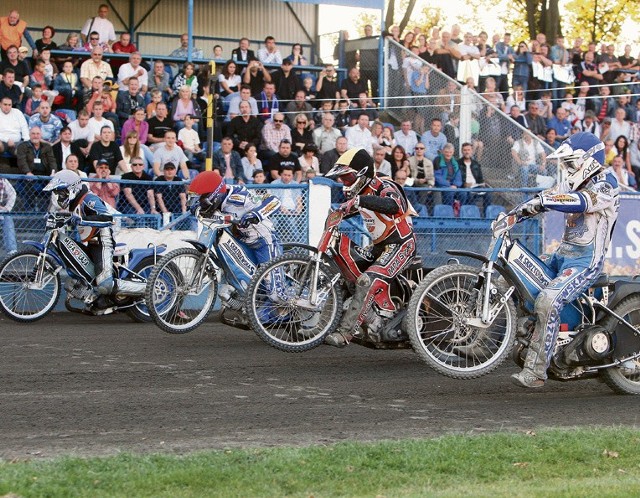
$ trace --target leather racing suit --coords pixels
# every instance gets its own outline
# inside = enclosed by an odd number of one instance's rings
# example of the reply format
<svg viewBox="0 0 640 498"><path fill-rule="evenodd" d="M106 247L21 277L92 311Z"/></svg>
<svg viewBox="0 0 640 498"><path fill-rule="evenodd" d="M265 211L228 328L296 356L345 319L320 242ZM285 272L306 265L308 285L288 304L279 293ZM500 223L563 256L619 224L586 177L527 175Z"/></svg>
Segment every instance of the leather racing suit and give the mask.
<svg viewBox="0 0 640 498"><path fill-rule="evenodd" d="M565 212L565 228L562 241L557 251L552 255L543 255L541 259L557 276L541 291L536 300L534 310L536 324L525 361L525 368L542 381L547 378L546 372L550 362L559 330L560 313L566 304L573 301L596 280L602 271L605 255L609 246L619 207L619 189L618 184L611 170L605 170L592 178L576 191L571 191L567 181L540 193L541 203L544 209Z"/></svg>

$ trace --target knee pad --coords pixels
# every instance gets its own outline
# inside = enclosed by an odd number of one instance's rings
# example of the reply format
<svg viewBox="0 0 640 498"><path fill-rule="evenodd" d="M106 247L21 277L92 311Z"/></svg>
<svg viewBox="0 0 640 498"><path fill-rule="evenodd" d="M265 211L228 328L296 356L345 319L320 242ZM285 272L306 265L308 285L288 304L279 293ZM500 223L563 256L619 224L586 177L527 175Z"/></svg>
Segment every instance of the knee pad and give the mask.
<svg viewBox="0 0 640 498"><path fill-rule="evenodd" d="M364 273L357 279L356 283L357 287L361 287L368 288L371 286L371 280L369 275L365 273Z"/></svg>
<svg viewBox="0 0 640 498"><path fill-rule="evenodd" d="M112 293L114 286L114 280L111 276L99 282L95 282L97 283L96 291L97 290L99 294L108 295Z"/></svg>

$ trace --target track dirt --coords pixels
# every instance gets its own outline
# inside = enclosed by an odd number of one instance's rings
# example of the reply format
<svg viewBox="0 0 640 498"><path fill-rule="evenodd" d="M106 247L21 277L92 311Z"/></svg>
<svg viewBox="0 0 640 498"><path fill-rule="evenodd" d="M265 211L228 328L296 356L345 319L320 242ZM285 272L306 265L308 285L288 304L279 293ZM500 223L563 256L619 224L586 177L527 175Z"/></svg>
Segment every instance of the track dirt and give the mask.
<svg viewBox="0 0 640 498"><path fill-rule="evenodd" d="M0 367L0 459L83 455L108 455L123 452L158 452L185 453L198 450L240 447L327 444L342 441L363 441L433 437L448 433L481 433L491 431L526 431L548 426L638 426L638 398L613 394L607 386L595 380L569 383L549 382L542 391L528 392L511 385L508 376L517 369L510 363L493 374L474 381L454 381L429 370L411 351L374 351L356 345L340 350L324 346L303 354L285 354L269 347L250 331L235 329L211 321L186 336L165 334L152 324L136 325L123 315L95 318L59 312L28 326L0 318Z"/></svg>

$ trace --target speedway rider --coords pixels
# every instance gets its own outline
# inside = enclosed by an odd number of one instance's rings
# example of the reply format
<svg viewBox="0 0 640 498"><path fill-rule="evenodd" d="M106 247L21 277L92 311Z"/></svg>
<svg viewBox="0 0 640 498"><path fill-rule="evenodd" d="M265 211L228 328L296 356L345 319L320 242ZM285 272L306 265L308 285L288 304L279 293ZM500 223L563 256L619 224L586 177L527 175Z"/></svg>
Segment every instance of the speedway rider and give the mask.
<svg viewBox="0 0 640 498"><path fill-rule="evenodd" d="M605 170L604 143L591 133L579 132L565 140L562 144L548 159L558 159L561 167L567 172L565 180L517 207L514 211L519 218L526 218L547 210L565 212L565 229L562 242L555 254L542 257L546 265L555 272L556 277L541 291L536 300L534 310L536 322L522 372L512 375L513 382L519 386L529 388L542 387L547 377L546 372L551 360L559 330L560 313L565 305L573 301L597 279L602 269L605 255L608 249L619 209L618 184L612 170Z"/></svg>
<svg viewBox="0 0 640 498"><path fill-rule="evenodd" d="M374 259L370 267L357 279L355 291L349 308L343 316L337 331L327 336L325 342L330 345L338 347L345 347L358 332L374 302L375 302L383 313L392 316L396 309L390 295L390 282L411 263L416 251L416 243L411 222L409 218L413 211L401 187L390 179L376 177L373 158L363 148L354 148L341 155L333 169L327 173L326 177L336 179L343 184L343 191L347 200L338 208L348 215L361 215L373 241L373 245L369 249Z"/></svg>
<svg viewBox="0 0 640 498"><path fill-rule="evenodd" d="M114 278L113 269L113 257L115 244L113 234L113 217L104 202L96 195L89 190L78 174L70 170L63 170L56 173L42 191L52 191L54 202L61 210L71 212L71 217L63 221L59 220L59 227L64 223L77 227L79 237L95 266L95 289L100 296L92 305L99 309L108 308L111 304L105 296L114 295L119 293L125 295L143 295L145 290L145 284Z"/></svg>
<svg viewBox="0 0 640 498"><path fill-rule="evenodd" d="M251 250L258 264L262 264L282 254L282 247L278 236L269 217L280 209L280 201L274 195L262 195L248 189L242 185L228 185L217 171L205 171L198 174L189 186L189 192L200 196L199 202L192 206L192 211L199 209L200 215L206 218L210 218L218 213L238 222L234 231L239 241Z"/></svg>

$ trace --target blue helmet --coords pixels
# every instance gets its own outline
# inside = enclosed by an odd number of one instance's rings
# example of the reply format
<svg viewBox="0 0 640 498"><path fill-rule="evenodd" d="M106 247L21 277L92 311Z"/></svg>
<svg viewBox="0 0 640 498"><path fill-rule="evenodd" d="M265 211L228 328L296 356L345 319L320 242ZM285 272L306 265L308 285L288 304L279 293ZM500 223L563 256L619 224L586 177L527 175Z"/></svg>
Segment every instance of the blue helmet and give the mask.
<svg viewBox="0 0 640 498"><path fill-rule="evenodd" d="M548 159L558 159L561 167L567 171L567 179L572 189L576 189L587 180L598 173L604 166L605 161L604 144L598 137L591 133L587 132L580 132L571 136L564 141L557 150L548 156Z"/></svg>

